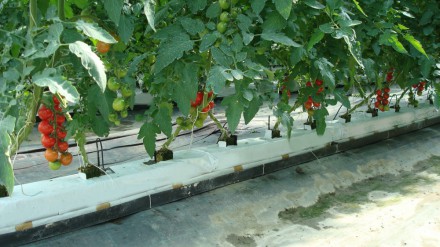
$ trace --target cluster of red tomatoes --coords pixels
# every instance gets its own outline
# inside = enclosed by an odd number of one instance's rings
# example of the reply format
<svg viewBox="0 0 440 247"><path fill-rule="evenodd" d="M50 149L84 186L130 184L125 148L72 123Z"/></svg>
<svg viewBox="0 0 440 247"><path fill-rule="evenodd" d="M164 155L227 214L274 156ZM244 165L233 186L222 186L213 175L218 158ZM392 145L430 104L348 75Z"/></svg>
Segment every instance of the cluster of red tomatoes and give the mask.
<svg viewBox="0 0 440 247"><path fill-rule="evenodd" d="M201 112L205 113L210 111L210 110L214 108L215 105L212 98L213 94L213 91L211 91L207 93L207 97L208 103L205 105L203 107L201 111ZM191 106L195 108L199 107L203 102L204 94L204 92L200 91L196 93L198 94L197 95L195 101L191 101Z"/></svg>
<svg viewBox="0 0 440 247"><path fill-rule="evenodd" d="M65 131L64 124L66 119L63 113L63 110L57 97L53 95L53 106L42 105L38 112L38 117L42 120L38 126L38 130L41 134L41 141L42 145L46 148L45 154L45 158L49 161L49 167L54 170L58 169L63 165L68 166L72 161L72 154L67 151L69 147L68 143L64 139L67 134Z"/></svg>
<svg viewBox="0 0 440 247"><path fill-rule="evenodd" d="M381 89L378 89L376 92L376 97L375 108L376 108L382 111L388 111L389 109L389 100L390 94L389 96L390 88L388 87L384 87L381 91Z"/></svg>
<svg viewBox="0 0 440 247"><path fill-rule="evenodd" d="M388 82L388 83L392 81L393 79L393 74L394 68L390 68L388 72L387 73L386 78L386 82Z"/></svg>
<svg viewBox="0 0 440 247"><path fill-rule="evenodd" d="M313 100L314 99L310 96L309 96L307 101L304 104L305 109L309 111L309 110L313 110L319 108L321 105L321 103ZM317 88L317 90L316 94L318 95L322 93L324 91L323 82L322 80L316 79L314 84L311 83L313 82L308 81L306 84L307 87L313 87Z"/></svg>
<svg viewBox="0 0 440 247"><path fill-rule="evenodd" d="M417 90L417 95L420 96L421 96L426 84L426 82L424 81L420 82L418 84L414 84L412 87Z"/></svg>

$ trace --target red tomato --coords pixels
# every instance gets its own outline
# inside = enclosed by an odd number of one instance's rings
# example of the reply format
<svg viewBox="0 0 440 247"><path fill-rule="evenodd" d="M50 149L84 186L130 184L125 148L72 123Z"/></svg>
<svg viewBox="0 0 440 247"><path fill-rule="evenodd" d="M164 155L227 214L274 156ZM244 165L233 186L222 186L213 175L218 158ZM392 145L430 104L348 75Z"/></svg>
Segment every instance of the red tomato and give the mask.
<svg viewBox="0 0 440 247"><path fill-rule="evenodd" d="M390 92L390 88L386 87L385 89L384 87L384 91L385 93L389 93Z"/></svg>
<svg viewBox="0 0 440 247"><path fill-rule="evenodd" d="M323 85L323 81L318 79L317 80L316 78L315 83L317 86L322 86Z"/></svg>
<svg viewBox="0 0 440 247"><path fill-rule="evenodd" d="M67 134L66 132L61 129L63 128L58 127L56 131L56 135L58 139L63 139L65 138Z"/></svg>
<svg viewBox="0 0 440 247"><path fill-rule="evenodd" d="M317 108L319 108L321 104L320 102L313 102L313 106Z"/></svg>
<svg viewBox="0 0 440 247"><path fill-rule="evenodd" d="M208 98L211 98L213 95L213 91L212 90L208 92Z"/></svg>
<svg viewBox="0 0 440 247"><path fill-rule="evenodd" d="M43 105L42 105L38 112L38 116L39 116L41 120L47 120L53 117L53 112L45 106Z"/></svg>
<svg viewBox="0 0 440 247"><path fill-rule="evenodd" d="M60 103L59 99L54 95L53 94L53 99L54 105L59 105Z"/></svg>
<svg viewBox="0 0 440 247"><path fill-rule="evenodd" d="M202 103L204 94L203 92L197 92L197 95L195 101L191 101L191 105L192 107L196 107L200 105Z"/></svg>
<svg viewBox="0 0 440 247"><path fill-rule="evenodd" d="M325 88L321 86L321 88L320 86L317 92L317 94L320 94L324 89Z"/></svg>
<svg viewBox="0 0 440 247"><path fill-rule="evenodd" d="M45 135L43 134L41 138L41 142L44 147L47 148L51 148L55 145L56 141L56 139L49 136L50 135Z"/></svg>
<svg viewBox="0 0 440 247"><path fill-rule="evenodd" d="M65 116L63 115L56 115L56 120L57 124L61 125L62 124L65 122Z"/></svg>
<svg viewBox="0 0 440 247"><path fill-rule="evenodd" d="M68 143L63 141L60 141L59 139L58 144L58 151L61 152L66 152L69 147Z"/></svg>
<svg viewBox="0 0 440 247"><path fill-rule="evenodd" d="M97 51L102 54L103 54L107 53L110 49L110 44L100 41L98 41L96 45Z"/></svg>
<svg viewBox="0 0 440 247"><path fill-rule="evenodd" d="M53 132L54 128L53 127L49 122L48 120L43 120L45 121L40 122L38 126L38 131L43 134L45 135L49 135Z"/></svg>
<svg viewBox="0 0 440 247"><path fill-rule="evenodd" d="M56 112L62 112L62 107L59 105L55 105L54 108Z"/></svg>
<svg viewBox="0 0 440 247"><path fill-rule="evenodd" d="M307 81L306 84L307 87L311 87L312 85L313 84L309 81Z"/></svg>
<svg viewBox="0 0 440 247"><path fill-rule="evenodd" d="M380 102L378 101L376 101L375 104L375 108L378 108L380 106Z"/></svg>
<svg viewBox="0 0 440 247"><path fill-rule="evenodd" d="M312 106L312 102L307 101L305 104L305 107L308 111Z"/></svg>

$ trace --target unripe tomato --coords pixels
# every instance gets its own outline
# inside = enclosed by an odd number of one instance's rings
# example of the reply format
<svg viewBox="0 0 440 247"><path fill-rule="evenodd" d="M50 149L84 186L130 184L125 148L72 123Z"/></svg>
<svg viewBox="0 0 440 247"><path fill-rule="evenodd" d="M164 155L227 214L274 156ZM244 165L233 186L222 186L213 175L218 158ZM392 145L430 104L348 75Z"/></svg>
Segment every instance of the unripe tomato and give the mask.
<svg viewBox="0 0 440 247"><path fill-rule="evenodd" d="M69 146L67 142L59 141L58 142L58 151L61 152L66 152L68 150Z"/></svg>
<svg viewBox="0 0 440 247"><path fill-rule="evenodd" d="M108 89L112 91L116 91L120 89L120 83L116 80L118 79L114 77L110 77L107 83L107 85Z"/></svg>
<svg viewBox="0 0 440 247"><path fill-rule="evenodd" d="M125 77L127 73L127 70L119 67L114 70L115 75L119 78Z"/></svg>
<svg viewBox="0 0 440 247"><path fill-rule="evenodd" d="M112 106L115 111L121 111L125 109L125 100L122 98L117 98L113 101Z"/></svg>
<svg viewBox="0 0 440 247"><path fill-rule="evenodd" d="M118 120L118 115L116 113L112 113L110 114L109 115L109 121L114 122Z"/></svg>
<svg viewBox="0 0 440 247"><path fill-rule="evenodd" d="M226 31L227 27L227 23L223 22L219 22L216 27L218 32L220 33L224 33Z"/></svg>
<svg viewBox="0 0 440 247"><path fill-rule="evenodd" d="M219 0L219 4L222 9L227 9L229 8L229 4L228 0Z"/></svg>
<svg viewBox="0 0 440 247"><path fill-rule="evenodd" d="M50 109L43 105L42 105L38 112L38 116L39 116L41 120L47 120L53 117L53 113Z"/></svg>
<svg viewBox="0 0 440 247"><path fill-rule="evenodd" d="M49 135L53 132L54 128L53 127L49 122L48 120L43 120L45 121L40 122L38 126L38 131L43 134L45 135Z"/></svg>
<svg viewBox="0 0 440 247"><path fill-rule="evenodd" d="M226 23L229 21L229 13L227 12L222 12L220 16L220 21Z"/></svg>
<svg viewBox="0 0 440 247"><path fill-rule="evenodd" d="M67 166L71 164L73 157L71 153L65 152L67 153L62 153L60 157L60 162L62 165Z"/></svg>
<svg viewBox="0 0 440 247"><path fill-rule="evenodd" d="M110 49L110 44L100 41L98 41L96 45L97 51L102 54L103 54L107 53Z"/></svg>
<svg viewBox="0 0 440 247"><path fill-rule="evenodd" d="M152 54L148 56L147 60L150 65L156 62L156 56L153 54Z"/></svg>
<svg viewBox="0 0 440 247"><path fill-rule="evenodd" d="M57 151L50 148L49 148L47 149L46 149L45 153L45 157L47 161L51 162L55 162L58 158L58 153Z"/></svg>
<svg viewBox="0 0 440 247"><path fill-rule="evenodd" d="M61 163L58 161L54 161L56 162L49 162L49 164L48 164L50 169L53 170L57 170L61 167Z"/></svg>
<svg viewBox="0 0 440 247"><path fill-rule="evenodd" d="M56 141L56 139L51 137L48 135L43 134L41 138L41 142L44 147L47 148L51 148L55 145Z"/></svg>
<svg viewBox="0 0 440 247"><path fill-rule="evenodd" d="M124 118L128 117L128 111L127 110L123 110L122 112L121 110L121 117Z"/></svg>
<svg viewBox="0 0 440 247"><path fill-rule="evenodd" d="M121 93L124 98L126 98L131 97L133 94L133 92L129 86L124 86L123 88L122 86Z"/></svg>

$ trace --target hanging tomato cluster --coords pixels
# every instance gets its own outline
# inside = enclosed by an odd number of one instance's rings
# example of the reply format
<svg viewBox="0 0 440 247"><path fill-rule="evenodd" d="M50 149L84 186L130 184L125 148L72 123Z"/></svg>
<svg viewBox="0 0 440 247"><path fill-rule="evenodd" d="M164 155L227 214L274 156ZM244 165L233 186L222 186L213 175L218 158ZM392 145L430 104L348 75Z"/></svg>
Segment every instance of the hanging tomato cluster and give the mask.
<svg viewBox="0 0 440 247"><path fill-rule="evenodd" d="M382 89L378 89L376 92L376 97L375 108L376 108L383 112L383 111L387 111L390 109L389 106L389 100L390 94L389 96L390 89L389 87L385 87Z"/></svg>
<svg viewBox="0 0 440 247"><path fill-rule="evenodd" d="M317 109L321 106L321 102L314 100L313 100L312 96L308 96L308 99L304 104L305 109L308 111L309 115L310 115L314 112L312 111ZM314 87L316 91L316 95L318 96L324 91L323 82L322 80L316 79L314 84L312 84L309 80L306 84L306 87Z"/></svg>
<svg viewBox="0 0 440 247"><path fill-rule="evenodd" d="M207 103L203 105L201 112L203 113L207 113L208 112L212 109L214 108L215 104L214 104L212 96L213 96L213 91L211 91L207 93ZM203 101L205 93L201 91L200 90L197 94L195 101L191 101L191 105L193 108L197 108L203 104Z"/></svg>
<svg viewBox="0 0 440 247"><path fill-rule="evenodd" d="M424 81L420 82L418 84L414 84L412 87L417 91L417 95L420 96L422 95L423 91L425 88L426 82Z"/></svg>
<svg viewBox="0 0 440 247"><path fill-rule="evenodd" d="M60 102L56 96L52 96L53 105L47 105L43 104L39 110L38 113L39 118L42 120L38 126L38 130L41 134L41 141L42 145L46 148L45 155L46 160L49 161L49 167L53 170L57 170L63 165L68 166L72 161L72 154L67 151L69 147L68 143L64 139L67 134L65 130L64 126L66 119L63 112L63 108L60 106Z"/></svg>

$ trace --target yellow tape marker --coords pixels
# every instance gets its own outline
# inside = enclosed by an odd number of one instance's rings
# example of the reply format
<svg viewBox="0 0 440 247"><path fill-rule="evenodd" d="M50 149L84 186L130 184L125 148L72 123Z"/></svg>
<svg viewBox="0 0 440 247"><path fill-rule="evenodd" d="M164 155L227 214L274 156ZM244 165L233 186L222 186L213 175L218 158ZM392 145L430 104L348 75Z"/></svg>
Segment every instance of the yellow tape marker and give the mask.
<svg viewBox="0 0 440 247"><path fill-rule="evenodd" d="M105 202L107 203L103 203L96 206L96 211L100 211L106 209L111 207L109 206L111 206L109 202Z"/></svg>
<svg viewBox="0 0 440 247"><path fill-rule="evenodd" d="M234 168L234 172L239 172L243 171L243 166L241 165L237 165L232 168Z"/></svg>
<svg viewBox="0 0 440 247"><path fill-rule="evenodd" d="M27 221L29 222L25 222L21 224L15 226L16 231L24 231L32 228L33 226L32 221Z"/></svg>
<svg viewBox="0 0 440 247"><path fill-rule="evenodd" d="M179 189L183 187L183 184L181 183L176 183L178 184L173 184L172 187L174 189Z"/></svg>
<svg viewBox="0 0 440 247"><path fill-rule="evenodd" d="M285 160L289 159L289 154L284 154L283 156L282 154L282 159Z"/></svg>

